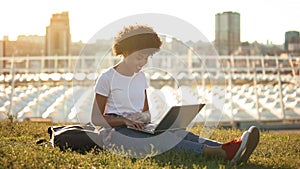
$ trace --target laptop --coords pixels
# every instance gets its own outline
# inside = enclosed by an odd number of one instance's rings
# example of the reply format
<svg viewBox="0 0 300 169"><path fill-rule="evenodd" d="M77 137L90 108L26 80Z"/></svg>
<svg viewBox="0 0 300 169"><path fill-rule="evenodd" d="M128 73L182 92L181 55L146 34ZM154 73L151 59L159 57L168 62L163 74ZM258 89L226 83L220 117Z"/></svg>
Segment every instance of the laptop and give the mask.
<svg viewBox="0 0 300 169"><path fill-rule="evenodd" d="M158 123L151 122L146 124L144 129L140 129L128 126L128 128L139 131L152 134L157 134L163 132L167 130L173 130L186 129L191 122L205 105L206 104L191 104L193 105L188 105L172 106L168 111Z"/></svg>

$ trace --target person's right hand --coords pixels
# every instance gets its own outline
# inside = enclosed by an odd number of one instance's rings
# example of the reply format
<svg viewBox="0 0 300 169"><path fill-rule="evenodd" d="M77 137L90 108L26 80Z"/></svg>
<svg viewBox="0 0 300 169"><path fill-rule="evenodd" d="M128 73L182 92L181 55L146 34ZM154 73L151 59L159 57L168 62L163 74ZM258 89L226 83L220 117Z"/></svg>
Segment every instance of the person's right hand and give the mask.
<svg viewBox="0 0 300 169"><path fill-rule="evenodd" d="M132 121L128 119L125 118L125 125L128 126L139 129L144 129L145 124L142 122Z"/></svg>
<svg viewBox="0 0 300 169"><path fill-rule="evenodd" d="M138 122L149 123L151 120L151 115L149 111L144 111L146 112L138 112L134 113L126 114L125 118L126 118L133 121Z"/></svg>

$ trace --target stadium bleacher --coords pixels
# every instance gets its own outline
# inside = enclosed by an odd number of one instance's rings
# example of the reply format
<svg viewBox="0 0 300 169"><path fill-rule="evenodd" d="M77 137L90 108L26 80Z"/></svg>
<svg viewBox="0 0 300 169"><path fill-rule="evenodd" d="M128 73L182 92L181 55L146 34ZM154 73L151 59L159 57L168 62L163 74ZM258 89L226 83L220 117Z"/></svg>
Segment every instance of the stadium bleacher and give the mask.
<svg viewBox="0 0 300 169"><path fill-rule="evenodd" d="M172 105L202 103L206 103L205 107L196 118L195 121L220 121L224 122L243 121L276 121L289 120L300 121L300 76L295 73L300 70L300 67L290 67L283 70L279 69L280 64L276 65L268 64L269 68L259 63L254 72L253 68L247 67L222 67L224 68L217 67L204 69L198 57L193 57L195 67L175 67L172 62L170 66L164 70L152 68L151 61L146 73L150 86L148 90L151 111L153 118L158 118ZM76 72L71 73L71 68L69 67L60 72L57 68L45 68L42 70L31 67L31 60L34 64L37 60L45 62L52 57L29 57L24 62L29 66L18 70L11 70L11 66L7 66L0 70L0 119L6 119L10 116L15 117L17 121L22 121L28 118L50 118L55 122L89 122L94 95L93 90L93 86L97 77L101 71L90 65L82 63ZM298 58L294 57L287 57L283 58L274 56L265 58L265 63L270 60L289 61L288 63L296 62ZM226 62L231 60L235 62L241 60L245 61L245 57L222 56L219 62ZM66 59L70 59L70 65L79 58L67 57L57 57L55 62ZM87 63L93 63L96 65L97 58L94 56L88 56L80 59L90 59ZM254 56L247 58L249 63L259 60L263 60L261 56ZM201 59L215 59L217 58L209 56ZM2 58L2 61L6 61L10 58ZM186 58L184 55L179 60ZM157 63L163 63L158 60Z"/></svg>

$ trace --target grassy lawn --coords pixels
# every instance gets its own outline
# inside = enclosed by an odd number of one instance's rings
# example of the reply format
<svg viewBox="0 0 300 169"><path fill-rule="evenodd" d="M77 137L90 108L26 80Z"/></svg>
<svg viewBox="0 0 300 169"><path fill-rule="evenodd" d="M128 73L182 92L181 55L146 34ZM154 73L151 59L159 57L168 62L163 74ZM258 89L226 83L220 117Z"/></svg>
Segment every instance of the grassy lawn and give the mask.
<svg viewBox="0 0 300 169"><path fill-rule="evenodd" d="M36 145L36 141L42 138L50 139L47 132L47 127L54 125L49 123L31 123L27 122L17 123L11 123L7 121L0 121L0 168L154 168L204 168L208 169L223 168L251 168L255 169L266 168L281 168L285 169L294 168L300 168L300 132L262 132L260 143L247 164L236 166L232 166L228 163L220 159L198 156L184 152L178 153L168 152L154 157L142 159L132 159L109 153L105 151L92 151L85 154L69 151L62 151L58 148L48 147ZM228 141L241 135L243 131L232 129L216 129L210 138L220 141ZM200 127L194 127L191 131L199 134Z"/></svg>

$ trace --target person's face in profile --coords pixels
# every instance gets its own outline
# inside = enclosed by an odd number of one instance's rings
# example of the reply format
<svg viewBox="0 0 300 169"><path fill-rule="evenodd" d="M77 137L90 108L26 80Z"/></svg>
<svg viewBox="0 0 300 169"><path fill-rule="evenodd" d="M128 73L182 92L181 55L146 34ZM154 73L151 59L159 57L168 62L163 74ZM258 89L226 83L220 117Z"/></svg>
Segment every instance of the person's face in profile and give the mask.
<svg viewBox="0 0 300 169"><path fill-rule="evenodd" d="M137 73L142 69L144 65L146 65L148 61L149 55L146 54L141 52L142 51L137 51L130 54L131 55L126 56L124 60L128 66L128 67L130 70L131 71Z"/></svg>

